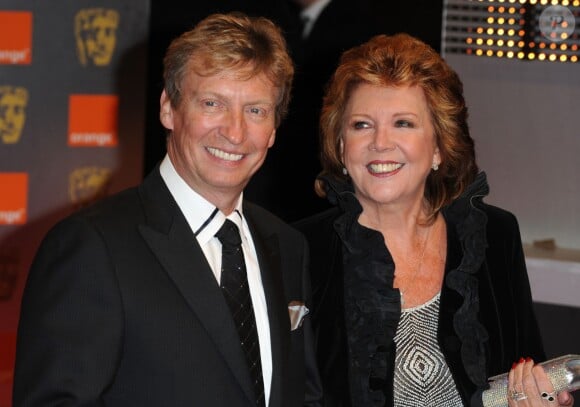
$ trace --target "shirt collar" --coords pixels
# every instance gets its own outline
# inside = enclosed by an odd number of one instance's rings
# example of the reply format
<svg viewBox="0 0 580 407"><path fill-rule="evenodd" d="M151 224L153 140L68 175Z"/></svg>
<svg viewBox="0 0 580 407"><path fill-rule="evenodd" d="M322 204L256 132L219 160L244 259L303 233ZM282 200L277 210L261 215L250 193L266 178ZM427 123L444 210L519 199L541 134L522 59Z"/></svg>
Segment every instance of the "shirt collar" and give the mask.
<svg viewBox="0 0 580 407"><path fill-rule="evenodd" d="M216 211L216 207L190 187L176 171L168 155L166 155L160 165L160 172L163 179L200 244L204 244L214 237L215 233L219 230L226 218L226 215L220 211ZM228 217L237 224L240 230L247 234L247 227L243 218L242 204L243 200L243 192L239 197L234 211Z"/></svg>

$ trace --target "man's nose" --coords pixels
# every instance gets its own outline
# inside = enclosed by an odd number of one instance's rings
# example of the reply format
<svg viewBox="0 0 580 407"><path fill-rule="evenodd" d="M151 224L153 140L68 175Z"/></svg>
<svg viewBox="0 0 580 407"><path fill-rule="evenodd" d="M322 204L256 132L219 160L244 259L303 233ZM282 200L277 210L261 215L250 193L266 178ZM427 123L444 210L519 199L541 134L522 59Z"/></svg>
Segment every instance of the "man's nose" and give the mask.
<svg viewBox="0 0 580 407"><path fill-rule="evenodd" d="M239 144L244 141L246 133L246 125L244 116L243 112L230 111L227 116L227 121L222 130L222 135L228 139L232 144Z"/></svg>

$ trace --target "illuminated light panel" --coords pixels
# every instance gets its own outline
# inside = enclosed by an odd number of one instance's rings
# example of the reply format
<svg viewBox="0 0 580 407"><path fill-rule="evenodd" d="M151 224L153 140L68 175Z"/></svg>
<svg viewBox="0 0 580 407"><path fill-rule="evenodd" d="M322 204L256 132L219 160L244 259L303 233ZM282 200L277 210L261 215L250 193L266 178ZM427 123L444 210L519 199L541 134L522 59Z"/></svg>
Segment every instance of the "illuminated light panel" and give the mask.
<svg viewBox="0 0 580 407"><path fill-rule="evenodd" d="M442 50L446 52L486 57L507 58L517 58L522 61L569 63L577 63L580 58L580 0L480 0L476 3L472 0L444 0L445 18L443 26L444 32ZM555 10L566 15L562 19L559 14L553 14ZM509 2L509 6L503 5Z"/></svg>

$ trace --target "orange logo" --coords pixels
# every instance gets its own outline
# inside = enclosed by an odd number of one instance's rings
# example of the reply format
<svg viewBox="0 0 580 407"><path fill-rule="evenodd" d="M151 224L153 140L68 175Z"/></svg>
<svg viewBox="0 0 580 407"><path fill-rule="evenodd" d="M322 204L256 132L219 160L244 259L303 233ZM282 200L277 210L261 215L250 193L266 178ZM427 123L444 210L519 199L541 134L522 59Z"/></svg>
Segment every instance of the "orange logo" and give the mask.
<svg viewBox="0 0 580 407"><path fill-rule="evenodd" d="M25 224L27 220L27 206L28 184L28 173L0 173L0 225Z"/></svg>
<svg viewBox="0 0 580 407"><path fill-rule="evenodd" d="M19 11L0 11L0 64L27 65L31 63L32 55L31 56L32 38L32 13Z"/></svg>
<svg viewBox="0 0 580 407"><path fill-rule="evenodd" d="M118 143L118 96L114 95L82 95L78 94L69 96L69 120L68 145L72 147L115 147Z"/></svg>

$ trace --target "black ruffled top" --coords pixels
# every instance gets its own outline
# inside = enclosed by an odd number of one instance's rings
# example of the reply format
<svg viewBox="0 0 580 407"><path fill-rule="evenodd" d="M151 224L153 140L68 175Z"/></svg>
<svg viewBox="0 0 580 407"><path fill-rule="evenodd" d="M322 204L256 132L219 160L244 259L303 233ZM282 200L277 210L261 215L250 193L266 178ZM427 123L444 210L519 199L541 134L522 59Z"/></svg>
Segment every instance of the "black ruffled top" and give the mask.
<svg viewBox="0 0 580 407"><path fill-rule="evenodd" d="M339 207L342 213L333 223L343 247L344 281L344 313L347 336L350 393L353 406L377 406L392 405L392 384L395 350L394 337L401 313L401 307L399 290L393 287L395 266L391 255L385 246L382 234L359 224L357 220L363 209L355 196L351 185L325 178L328 200ZM448 227L452 229L461 242L462 254L456 267L446 267L442 303L447 289L454 291L461 297L461 304L453 316L452 326L461 343L461 359L466 374L476 386L486 386L485 347L489 334L477 318L479 306L477 280L474 276L485 259L486 239L486 214L476 206L489 191L485 174L481 172L463 195L442 211Z"/></svg>

